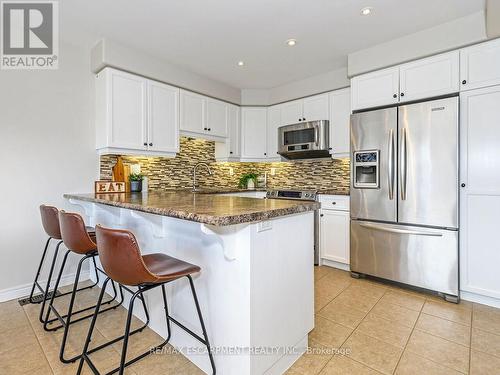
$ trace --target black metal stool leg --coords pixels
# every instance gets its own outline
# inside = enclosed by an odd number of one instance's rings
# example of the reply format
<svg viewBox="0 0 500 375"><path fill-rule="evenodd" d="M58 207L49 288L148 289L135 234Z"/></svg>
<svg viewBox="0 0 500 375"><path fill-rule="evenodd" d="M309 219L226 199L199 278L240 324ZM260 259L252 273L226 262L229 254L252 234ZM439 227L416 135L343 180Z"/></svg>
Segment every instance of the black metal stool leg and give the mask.
<svg viewBox="0 0 500 375"><path fill-rule="evenodd" d="M66 318L66 321L64 325L64 332L61 345L59 359L60 357L61 362L66 363L70 363L75 361L79 356L69 359L64 358L64 355L68 333L70 328L72 314L73 312L73 307L76 295L79 280L82 266L85 261L95 255L86 255L79 261L78 265L73 286L73 288Z"/></svg>
<svg viewBox="0 0 500 375"><path fill-rule="evenodd" d="M49 272L48 277L46 288L41 306L39 316L39 321L44 324L43 315L45 311L46 300L47 302L50 286L50 284L55 266L57 259L60 246L62 244L61 240L56 246L53 258ZM57 294L57 286L53 291L53 295Z"/></svg>
<svg viewBox="0 0 500 375"><path fill-rule="evenodd" d="M69 250L65 252L58 276L55 283L54 288L55 292L58 289L61 278L66 264L67 259L71 251ZM49 322L50 312L51 312L55 297L56 293L54 292L51 297L48 308L47 309L45 317L43 321L44 326L44 330L49 331L51 331L48 326Z"/></svg>
<svg viewBox="0 0 500 375"><path fill-rule="evenodd" d="M47 241L46 242L39 265L37 271L33 284L29 297L29 300L31 304L36 303L33 299L34 291L37 286L40 291L40 292L45 294L38 282L38 278L39 278L44 261L50 241L51 241L52 237L49 237ZM50 282L50 277L49 280Z"/></svg>
<svg viewBox="0 0 500 375"><path fill-rule="evenodd" d="M134 302L137 296L143 292L139 287L139 290L133 294L129 303L129 307L127 316L127 320L125 328L124 339L122 349L120 364L119 371L119 375L123 375L125 367L126 358L126 354L128 346L128 342L130 334L130 330L132 315L133 314Z"/></svg>
<svg viewBox="0 0 500 375"><path fill-rule="evenodd" d="M210 346L208 337L203 319L202 314L198 300L193 281L191 275L187 275L187 277L189 281L192 293L195 303L198 315L202 329L206 347L207 347L209 357L211 365L213 371L213 375L217 374L216 373L216 370L214 361L212 353Z"/></svg>
<svg viewBox="0 0 500 375"><path fill-rule="evenodd" d="M97 303L88 332L79 364L77 372L77 375L81 374L82 369L84 361L86 360L94 373L98 374L97 370L90 360L87 361L88 358L87 357L88 349L99 312L99 311L105 291L107 284L110 280L109 276L104 282L100 293L98 299Z"/></svg>

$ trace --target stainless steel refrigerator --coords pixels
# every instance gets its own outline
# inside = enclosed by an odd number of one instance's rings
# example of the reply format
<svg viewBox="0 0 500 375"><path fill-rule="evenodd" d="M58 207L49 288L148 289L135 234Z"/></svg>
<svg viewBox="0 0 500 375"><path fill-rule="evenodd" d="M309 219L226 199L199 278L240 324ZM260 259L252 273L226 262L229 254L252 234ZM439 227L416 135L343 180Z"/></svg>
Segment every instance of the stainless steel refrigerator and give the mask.
<svg viewBox="0 0 500 375"><path fill-rule="evenodd" d="M351 242L350 248L351 272L375 276L423 288L441 292L447 300L456 301L459 295L458 240L458 184L458 97L448 98L353 114L351 118Z"/></svg>

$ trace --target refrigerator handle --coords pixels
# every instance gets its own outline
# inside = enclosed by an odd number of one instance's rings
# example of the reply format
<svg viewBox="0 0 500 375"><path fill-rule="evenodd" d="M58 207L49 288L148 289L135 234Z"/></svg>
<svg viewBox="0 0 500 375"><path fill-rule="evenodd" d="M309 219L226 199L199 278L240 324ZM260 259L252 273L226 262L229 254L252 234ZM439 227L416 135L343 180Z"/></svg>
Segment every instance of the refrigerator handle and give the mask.
<svg viewBox="0 0 500 375"><path fill-rule="evenodd" d="M359 225L362 227L369 229L377 230L387 232L401 234L405 234L420 235L425 236L442 237L442 234L437 232L420 231L414 230L410 230L393 228L385 227L380 225L372 224L360 223Z"/></svg>
<svg viewBox="0 0 500 375"><path fill-rule="evenodd" d="M389 200L393 200L394 196L394 133L393 129L391 129L389 135L388 159L388 172Z"/></svg>
<svg viewBox="0 0 500 375"><path fill-rule="evenodd" d="M400 159L400 180L401 200L406 200L407 196L407 141L406 128L402 128L401 142Z"/></svg>

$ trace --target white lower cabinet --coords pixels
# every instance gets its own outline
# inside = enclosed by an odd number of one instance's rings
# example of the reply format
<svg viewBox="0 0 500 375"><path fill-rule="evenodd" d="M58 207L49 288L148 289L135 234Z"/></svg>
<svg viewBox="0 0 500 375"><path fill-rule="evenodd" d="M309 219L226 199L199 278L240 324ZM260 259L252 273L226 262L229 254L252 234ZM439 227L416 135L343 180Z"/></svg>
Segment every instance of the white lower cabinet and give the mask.
<svg viewBox="0 0 500 375"><path fill-rule="evenodd" d="M349 197L345 196L326 196L320 195L321 206L320 213L320 244L319 242L321 263L339 268L348 269L350 261L350 230Z"/></svg>
<svg viewBox="0 0 500 375"><path fill-rule="evenodd" d="M500 157L500 85L474 90L461 93L460 155L461 159L460 178L460 269L462 298L484 303L500 306L500 273L498 272L500 263L500 245L496 236L498 228L498 212L500 212Z"/></svg>

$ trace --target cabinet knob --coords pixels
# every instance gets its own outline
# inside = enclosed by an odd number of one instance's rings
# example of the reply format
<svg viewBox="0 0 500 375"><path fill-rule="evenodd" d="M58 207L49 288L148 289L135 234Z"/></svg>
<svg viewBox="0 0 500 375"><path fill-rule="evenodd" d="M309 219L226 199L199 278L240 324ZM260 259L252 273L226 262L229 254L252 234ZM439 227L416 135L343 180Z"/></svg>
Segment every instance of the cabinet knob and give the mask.
<svg viewBox="0 0 500 375"><path fill-rule="evenodd" d="M338 203L334 201L333 203L332 201L332 205L336 205Z"/></svg>
<svg viewBox="0 0 500 375"><path fill-rule="evenodd" d="M208 128L208 131L211 131L211 128Z"/></svg>
<svg viewBox="0 0 500 375"><path fill-rule="evenodd" d="M230 150L230 154L233 154L232 150L231 152Z"/></svg>
<svg viewBox="0 0 500 375"><path fill-rule="evenodd" d="M463 80L462 83L464 85L468 82L465 80Z"/></svg>
<svg viewBox="0 0 500 375"><path fill-rule="evenodd" d="M302 121L300 117L298 120L299 122Z"/></svg>
<svg viewBox="0 0 500 375"><path fill-rule="evenodd" d="M153 145L152 141L150 144L149 142L149 146L153 146Z"/></svg>
<svg viewBox="0 0 500 375"><path fill-rule="evenodd" d="M306 118L303 118L303 121L306 121Z"/></svg>
<svg viewBox="0 0 500 375"><path fill-rule="evenodd" d="M400 95L401 95L402 98L404 95L403 91Z"/></svg>
<svg viewBox="0 0 500 375"><path fill-rule="evenodd" d="M466 187L466 185L467 184L463 183L461 185L462 188Z"/></svg>
<svg viewBox="0 0 500 375"><path fill-rule="evenodd" d="M325 214L320 214L320 217L323 217L324 215Z"/></svg>
<svg viewBox="0 0 500 375"><path fill-rule="evenodd" d="M267 153L264 153L264 155L267 155Z"/></svg>
<svg viewBox="0 0 500 375"><path fill-rule="evenodd" d="M147 142L143 142L145 143L142 145L147 146Z"/></svg>
<svg viewBox="0 0 500 375"><path fill-rule="evenodd" d="M393 94L393 98L397 98L397 94Z"/></svg>

